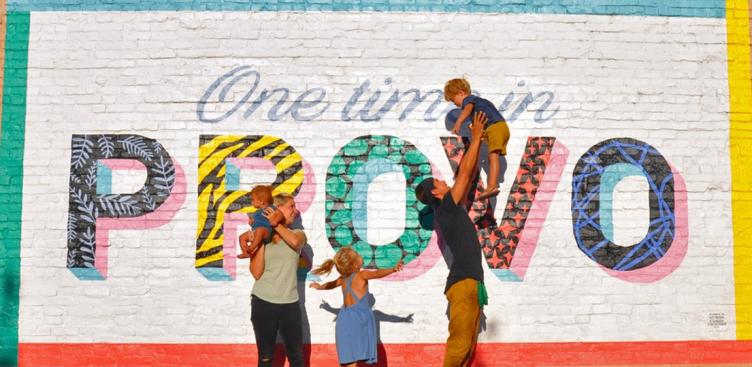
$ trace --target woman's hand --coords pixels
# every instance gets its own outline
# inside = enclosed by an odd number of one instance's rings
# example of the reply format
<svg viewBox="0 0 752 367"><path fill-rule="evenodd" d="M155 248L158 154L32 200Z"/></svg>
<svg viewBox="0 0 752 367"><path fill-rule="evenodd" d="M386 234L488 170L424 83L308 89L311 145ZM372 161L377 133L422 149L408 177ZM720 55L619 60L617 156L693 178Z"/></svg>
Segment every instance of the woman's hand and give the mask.
<svg viewBox="0 0 752 367"><path fill-rule="evenodd" d="M321 290L323 289L323 287L320 283L316 282L312 282L309 286L309 287L314 289Z"/></svg>
<svg viewBox="0 0 752 367"><path fill-rule="evenodd" d="M270 207L268 207L263 210L262 215L268 219L272 228L273 228L282 223L284 223L285 218L283 213Z"/></svg>

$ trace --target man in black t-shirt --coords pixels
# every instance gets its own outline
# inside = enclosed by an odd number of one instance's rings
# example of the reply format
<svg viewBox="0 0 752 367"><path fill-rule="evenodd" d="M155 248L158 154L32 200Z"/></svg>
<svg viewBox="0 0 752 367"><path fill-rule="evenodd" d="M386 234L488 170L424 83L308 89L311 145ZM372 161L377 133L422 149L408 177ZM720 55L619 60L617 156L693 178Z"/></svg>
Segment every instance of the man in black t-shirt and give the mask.
<svg viewBox="0 0 752 367"><path fill-rule="evenodd" d="M416 188L416 198L434 209L434 216L440 234L451 251L453 258L444 292L449 304L449 335L444 360L444 367L469 366L475 347L479 330L481 305L485 302L486 296L483 284L483 273L481 247L477 237L476 230L463 203L468 194L477 171L477 164L486 116L481 112L473 116L473 123L470 127L471 133L471 141L461 161L452 188L445 181L432 178L425 179Z"/></svg>

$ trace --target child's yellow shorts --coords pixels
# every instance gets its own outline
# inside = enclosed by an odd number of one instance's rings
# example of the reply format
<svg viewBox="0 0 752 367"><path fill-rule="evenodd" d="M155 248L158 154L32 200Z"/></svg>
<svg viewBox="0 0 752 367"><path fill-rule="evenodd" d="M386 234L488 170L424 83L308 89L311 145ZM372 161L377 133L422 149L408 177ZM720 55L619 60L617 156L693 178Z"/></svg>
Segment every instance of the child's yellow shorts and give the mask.
<svg viewBox="0 0 752 367"><path fill-rule="evenodd" d="M502 155L506 156L506 149L510 136L510 131L506 122L504 121L499 121L492 124L485 129L489 153L497 151Z"/></svg>

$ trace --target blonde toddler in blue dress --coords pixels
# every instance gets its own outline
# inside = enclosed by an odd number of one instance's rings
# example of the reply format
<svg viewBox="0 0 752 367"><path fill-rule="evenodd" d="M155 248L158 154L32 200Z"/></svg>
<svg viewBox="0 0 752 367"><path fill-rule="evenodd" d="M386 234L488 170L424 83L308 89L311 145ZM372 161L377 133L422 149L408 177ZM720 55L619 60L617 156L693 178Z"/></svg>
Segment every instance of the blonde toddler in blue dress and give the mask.
<svg viewBox="0 0 752 367"><path fill-rule="evenodd" d="M394 268L375 270L362 270L363 259L356 251L349 247L342 247L335 255L333 259L326 260L322 265L312 272L317 275L329 274L334 266L341 275L335 280L321 284L314 282L309 287L320 290L326 290L342 287L344 303L338 314L335 329L336 346L340 365L345 366L356 366L358 361L373 364L377 362L377 346L376 325L374 315L368 300L368 280L381 278L398 271L402 270L403 264L401 259Z"/></svg>

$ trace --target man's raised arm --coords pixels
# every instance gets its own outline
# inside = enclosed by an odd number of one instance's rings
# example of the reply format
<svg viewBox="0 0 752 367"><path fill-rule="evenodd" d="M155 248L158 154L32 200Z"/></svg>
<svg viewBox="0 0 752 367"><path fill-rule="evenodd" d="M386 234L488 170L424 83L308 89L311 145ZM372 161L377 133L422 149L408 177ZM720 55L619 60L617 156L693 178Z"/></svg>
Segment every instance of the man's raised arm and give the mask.
<svg viewBox="0 0 752 367"><path fill-rule="evenodd" d="M452 198L456 204L460 204L462 200L466 197L469 191L471 184L476 173L479 153L485 125L487 118L483 112L477 112L473 117L473 121L470 127L471 133L471 141L469 146L466 150L460 163L454 184L451 189Z"/></svg>

